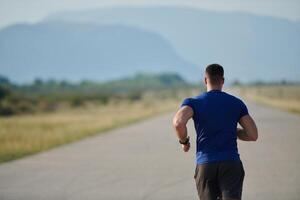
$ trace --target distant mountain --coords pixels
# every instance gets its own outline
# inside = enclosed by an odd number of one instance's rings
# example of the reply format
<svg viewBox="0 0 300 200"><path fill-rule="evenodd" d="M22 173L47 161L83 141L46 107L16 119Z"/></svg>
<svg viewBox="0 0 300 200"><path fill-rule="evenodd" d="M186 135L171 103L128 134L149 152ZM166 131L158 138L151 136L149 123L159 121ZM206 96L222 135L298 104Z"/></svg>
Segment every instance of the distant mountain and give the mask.
<svg viewBox="0 0 300 200"><path fill-rule="evenodd" d="M101 25L86 23L64 22L44 22L32 25L21 24L8 27L0 31L0 73L17 82L31 81L35 78L40 78L45 79L50 78L71 80L75 81L84 79L97 80L107 80L132 75L138 72L174 72L179 73L189 80L194 80L200 76L198 73L193 74L197 69L195 66L181 58L166 39L155 33L137 28L121 25Z"/></svg>
<svg viewBox="0 0 300 200"><path fill-rule="evenodd" d="M133 26L156 32L169 40L179 54L185 59L202 67L210 63L217 62L223 64L226 69L226 74L228 79L253 80L272 80L281 79L300 80L300 22L294 22L277 18L234 12L214 12L188 8L170 7L113 7L100 9L75 12L68 12L58 13L45 19L47 21L60 21L105 24L121 24Z"/></svg>

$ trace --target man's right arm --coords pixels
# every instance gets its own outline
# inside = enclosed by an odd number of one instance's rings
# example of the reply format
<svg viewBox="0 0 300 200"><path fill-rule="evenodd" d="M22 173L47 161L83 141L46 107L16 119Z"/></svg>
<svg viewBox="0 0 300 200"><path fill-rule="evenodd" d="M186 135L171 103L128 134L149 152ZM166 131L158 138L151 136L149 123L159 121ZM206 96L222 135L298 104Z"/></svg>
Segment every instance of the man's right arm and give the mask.
<svg viewBox="0 0 300 200"><path fill-rule="evenodd" d="M250 115L246 115L242 117L241 118L239 121L240 126L241 124L242 129L238 128L237 129L237 136L240 140L247 141L256 141L258 138L258 133L256 125L254 121Z"/></svg>

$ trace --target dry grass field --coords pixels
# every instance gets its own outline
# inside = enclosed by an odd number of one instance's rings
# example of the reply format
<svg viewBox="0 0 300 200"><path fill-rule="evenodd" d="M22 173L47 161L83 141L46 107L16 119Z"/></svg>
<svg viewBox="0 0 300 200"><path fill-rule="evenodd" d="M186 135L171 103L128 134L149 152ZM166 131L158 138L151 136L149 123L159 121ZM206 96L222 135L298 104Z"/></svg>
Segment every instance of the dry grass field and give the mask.
<svg viewBox="0 0 300 200"><path fill-rule="evenodd" d="M159 101L143 100L135 102L124 101L118 102L111 102L106 105L91 105L74 109L66 109L50 113L44 113L29 115L6 117L0 117L0 163L18 158L52 148L59 145L67 143L114 128L159 114L168 111L175 109L178 105L179 101L166 98Z"/></svg>
<svg viewBox="0 0 300 200"><path fill-rule="evenodd" d="M250 100L266 105L286 110L291 112L300 114L300 86L298 85L266 85L262 86L244 86L236 88L234 89L237 89L240 95L249 100Z"/></svg>

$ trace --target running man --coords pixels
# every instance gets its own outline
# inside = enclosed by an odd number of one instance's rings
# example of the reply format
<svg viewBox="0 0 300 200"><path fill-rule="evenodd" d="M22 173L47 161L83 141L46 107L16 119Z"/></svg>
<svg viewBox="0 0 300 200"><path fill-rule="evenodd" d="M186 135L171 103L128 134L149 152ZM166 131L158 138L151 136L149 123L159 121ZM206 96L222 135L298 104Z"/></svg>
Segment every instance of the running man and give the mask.
<svg viewBox="0 0 300 200"><path fill-rule="evenodd" d="M186 125L189 119L193 118L196 134L196 166L194 178L196 182L196 186L200 200L215 200L219 199L226 200L240 200L242 195L242 191L244 176L244 169L238 153L237 144L237 138L244 141L256 141L258 137L257 128L254 121L249 114L246 105L239 99L222 91L224 80L224 72L223 67L217 64L211 64L206 68L204 81L208 92L192 98L186 98L183 102L180 108L173 119L173 125L176 131L177 136L184 152L188 152L190 148L190 143ZM238 122L242 128L237 128Z"/></svg>

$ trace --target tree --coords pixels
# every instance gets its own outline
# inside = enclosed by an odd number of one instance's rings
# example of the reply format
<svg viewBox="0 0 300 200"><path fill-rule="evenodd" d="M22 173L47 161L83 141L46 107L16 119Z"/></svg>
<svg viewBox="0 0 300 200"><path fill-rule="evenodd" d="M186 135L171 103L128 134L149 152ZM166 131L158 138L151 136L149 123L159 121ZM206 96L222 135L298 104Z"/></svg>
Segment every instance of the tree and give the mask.
<svg viewBox="0 0 300 200"><path fill-rule="evenodd" d="M4 99L5 98L10 94L10 84L11 86L9 79L2 75L0 75L0 101Z"/></svg>
<svg viewBox="0 0 300 200"><path fill-rule="evenodd" d="M0 85L10 85L10 83L9 79L2 75L0 75Z"/></svg>
<svg viewBox="0 0 300 200"><path fill-rule="evenodd" d="M10 94L10 91L8 87L4 85L0 84L0 101L1 101L5 98Z"/></svg>
<svg viewBox="0 0 300 200"><path fill-rule="evenodd" d="M243 84L237 79L235 79L232 83L233 86L241 86Z"/></svg>
<svg viewBox="0 0 300 200"><path fill-rule="evenodd" d="M38 86L39 87L43 85L43 81L44 80L37 78L35 79L33 84L35 85L33 86Z"/></svg>

